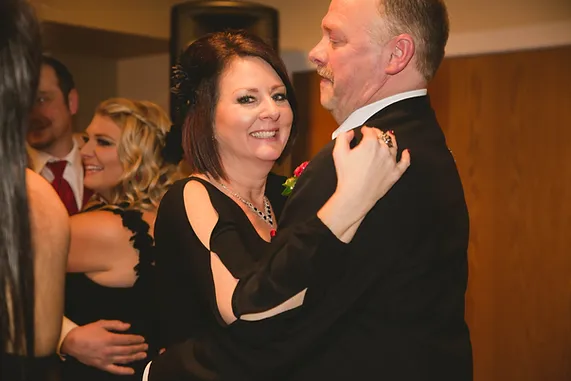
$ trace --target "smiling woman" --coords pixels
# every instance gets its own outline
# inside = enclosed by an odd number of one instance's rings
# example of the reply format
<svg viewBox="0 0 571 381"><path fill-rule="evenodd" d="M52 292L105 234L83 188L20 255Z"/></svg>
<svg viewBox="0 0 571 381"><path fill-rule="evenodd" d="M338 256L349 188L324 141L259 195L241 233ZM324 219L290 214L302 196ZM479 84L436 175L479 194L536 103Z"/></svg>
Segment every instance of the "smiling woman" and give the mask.
<svg viewBox="0 0 571 381"><path fill-rule="evenodd" d="M83 138L85 143L81 150L82 158L86 171L85 183L87 187L93 190L107 203L116 205L123 202L147 210L155 209L167 188L179 174L177 165L181 158L179 157L176 164L170 163L163 156L163 150L166 145L171 125L169 118L159 106L150 102L134 101L120 98L103 101L97 109L94 117Z"/></svg>
<svg viewBox="0 0 571 381"><path fill-rule="evenodd" d="M157 261L158 282L161 298L161 346L166 346L193 336L202 327L221 317L217 310L204 309L200 301L203 297L210 298L211 294L193 298L188 296L205 287L211 287L205 278L211 271L211 242L225 242L214 238L213 226L217 223L234 223L247 243L248 247L254 254L235 252L231 271L247 271L270 240L285 200L280 194L284 179L269 173L274 163L286 154L296 135L295 113L296 101L292 86L283 63L275 52L258 38L244 33L221 32L209 35L196 41L182 54L173 74L175 83L173 89L178 99L179 119L183 124L183 145L193 176L176 183L162 200L156 227L157 246L161 254ZM226 263L225 250L217 250L222 256L222 272ZM172 236L174 225L179 232ZM217 330L212 331L204 332L207 337ZM222 286L217 286L217 294Z"/></svg>
<svg viewBox="0 0 571 381"><path fill-rule="evenodd" d="M278 75L266 61L256 57L233 58L220 81L220 91L218 103L215 113L214 135L222 161L229 164L243 159L248 160L257 160L267 163L270 168L276 160L280 157L289 138L293 119L293 113L288 100L286 88ZM242 78L249 78L247 83Z"/></svg>
<svg viewBox="0 0 571 381"><path fill-rule="evenodd" d="M183 123L183 147L193 173L189 178L176 182L165 195L160 205L155 228L157 250L161 253L156 262L160 318L160 346L168 348L149 369L151 380L188 379L271 379L275 378L223 374L225 368L235 362L248 364L248 348L258 348L283 332L284 327L301 312L308 286L302 279L308 274L304 267L321 247L329 256L344 250L343 242L350 241L364 214L388 188L378 187L370 181L382 180L377 184L392 185L400 175L394 176L396 150L379 141L373 129L363 128L363 141L354 149L348 149L352 134L344 134L338 141L335 159L341 174L349 174L342 191L336 193L314 214L302 220L298 226L281 229L276 226L286 199L281 194L284 179L269 173L275 162L287 154L296 134L296 100L292 85L279 55L257 37L243 32L220 32L203 36L187 47L173 73L180 119ZM269 280L258 271L269 263L274 279ZM225 357L223 348L240 348L238 356ZM247 291L233 296L239 280ZM279 251L279 259L272 261L271 251ZM176 367L182 360L184 371L177 374ZM184 340L185 345L170 347ZM192 377L185 377L184 372L192 373ZM362 190L374 190L365 195ZM210 359L215 354L222 357Z"/></svg>
<svg viewBox="0 0 571 381"><path fill-rule="evenodd" d="M84 183L86 187L94 191L103 198L107 200L112 198L111 194L116 185L120 183L121 177L123 173L123 167L119 159L117 145L121 136L121 129L109 117L96 114L92 122L87 129L83 138L84 144L81 150L83 163L85 171Z"/></svg>
<svg viewBox="0 0 571 381"><path fill-rule="evenodd" d="M153 229L158 203L170 185L180 177L177 165L164 157L164 149L170 133L171 123L165 112L154 103L121 99L110 99L100 104L91 123L83 136L84 143L81 154L85 170L85 186L95 191L95 197L83 212L71 218L72 239L67 268L68 274L66 285L65 313L67 318L81 326L71 330L63 339L62 353L70 355L63 368L63 380L129 380L123 376L110 374L134 374L133 379L137 378L143 364L136 361L145 357L145 349L150 356L156 352L153 333L154 309L151 302L154 284L154 260ZM119 353L104 360L97 359L97 355L86 348L94 347L98 336L109 334L106 329L118 329L101 321L120 321L128 324L120 330L128 329L123 337L132 345L124 347L129 353ZM104 324L99 335L88 335L98 324ZM117 366L117 364L130 363L128 367Z"/></svg>

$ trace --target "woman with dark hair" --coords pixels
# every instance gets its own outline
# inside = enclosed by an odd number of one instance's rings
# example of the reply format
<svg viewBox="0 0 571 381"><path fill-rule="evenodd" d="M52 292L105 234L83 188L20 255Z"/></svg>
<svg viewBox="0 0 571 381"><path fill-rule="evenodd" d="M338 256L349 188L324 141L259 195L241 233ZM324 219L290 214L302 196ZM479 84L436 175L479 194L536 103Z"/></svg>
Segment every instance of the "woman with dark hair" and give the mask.
<svg viewBox="0 0 571 381"><path fill-rule="evenodd" d="M26 171L27 159L25 139L29 114L35 99L41 62L41 47L39 25L32 9L26 1L18 0L0 1L0 174L0 209L3 213L0 228L0 339L1 351L0 380L36 380L47 379L51 373L49 367L53 362L61 324L63 305L63 292L66 258L69 241L69 228L67 214L52 187L39 176L30 171Z"/></svg>
<svg viewBox="0 0 571 381"><path fill-rule="evenodd" d="M199 379L214 379L223 374L226 363L209 361L209 354L229 346L259 347L268 341L297 314L304 301L306 288L276 305L269 305L269 300L275 300L275 284L251 283L245 299L232 300L238 280L249 278L268 261L270 252L282 251L286 255L270 266L287 275L287 268L295 265L296 259L319 250L342 251L345 243L350 241L367 211L400 177L409 165L408 157L397 164L395 138L364 127L362 141L353 149L348 148L353 134L347 133L337 140L334 157L339 179L337 191L310 221L301 221L295 230L281 232L277 224L284 198L280 197L282 180L268 174L275 163L286 154L296 135L296 98L284 65L276 52L258 38L241 32L219 32L199 38L183 52L174 73L176 97L183 128L183 147L193 175L174 184L162 200L155 225L155 234L158 251L157 266L161 319L161 345L168 347L190 338L192 343L190 352L185 353L186 371Z"/></svg>

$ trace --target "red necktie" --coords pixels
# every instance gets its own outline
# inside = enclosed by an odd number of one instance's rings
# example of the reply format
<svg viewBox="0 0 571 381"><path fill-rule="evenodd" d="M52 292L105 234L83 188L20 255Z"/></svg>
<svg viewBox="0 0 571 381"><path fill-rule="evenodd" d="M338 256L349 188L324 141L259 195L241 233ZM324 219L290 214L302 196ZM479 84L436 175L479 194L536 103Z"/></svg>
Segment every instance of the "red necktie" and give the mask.
<svg viewBox="0 0 571 381"><path fill-rule="evenodd" d="M48 162L46 165L52 172L54 176L54 181L53 179L52 185L59 196L61 200L64 204L70 216L71 215L78 213L78 209L74 194L68 181L63 178L63 173L67 165L67 161L63 160L62 161Z"/></svg>

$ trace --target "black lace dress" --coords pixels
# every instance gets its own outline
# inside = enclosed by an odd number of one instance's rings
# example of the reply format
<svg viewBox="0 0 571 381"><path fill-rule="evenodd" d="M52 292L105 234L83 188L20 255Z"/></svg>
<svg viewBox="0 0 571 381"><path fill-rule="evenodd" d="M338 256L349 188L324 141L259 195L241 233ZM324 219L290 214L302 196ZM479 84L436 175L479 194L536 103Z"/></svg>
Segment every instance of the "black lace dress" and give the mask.
<svg viewBox="0 0 571 381"><path fill-rule="evenodd" d="M139 262L134 269L139 277L132 287L121 288L103 286L93 281L84 273L67 273L65 303L65 316L80 326L100 320L118 320L132 324L130 329L125 332L144 336L149 345L148 358L129 364L135 371L135 376L117 376L83 364L70 356L64 360L62 372L64 381L79 380L83 381L140 380L144 368L147 363L158 351L155 345L155 318L156 310L152 293L155 280L154 270L155 250L153 239L149 233L149 225L143 220L141 211L100 205L96 205L86 211L105 210L120 216L124 226L134 233L131 239L132 245L139 251Z"/></svg>

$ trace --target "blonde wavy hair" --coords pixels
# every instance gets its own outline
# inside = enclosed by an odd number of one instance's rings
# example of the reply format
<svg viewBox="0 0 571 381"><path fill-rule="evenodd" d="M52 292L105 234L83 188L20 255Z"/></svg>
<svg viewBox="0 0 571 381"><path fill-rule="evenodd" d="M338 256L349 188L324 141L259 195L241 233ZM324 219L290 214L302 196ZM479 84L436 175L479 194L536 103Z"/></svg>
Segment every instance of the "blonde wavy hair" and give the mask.
<svg viewBox="0 0 571 381"><path fill-rule="evenodd" d="M121 130L121 136L117 146L119 159L123 166L124 171L119 182L111 192L111 196L107 203L112 205L127 204L127 208L150 210L157 208L160 201L170 185L184 176L178 165L167 162L163 159L162 152L165 146L166 136L171 127L171 122L165 111L157 104L147 101L139 101L122 98L113 98L102 102L95 111L96 115L110 118Z"/></svg>

